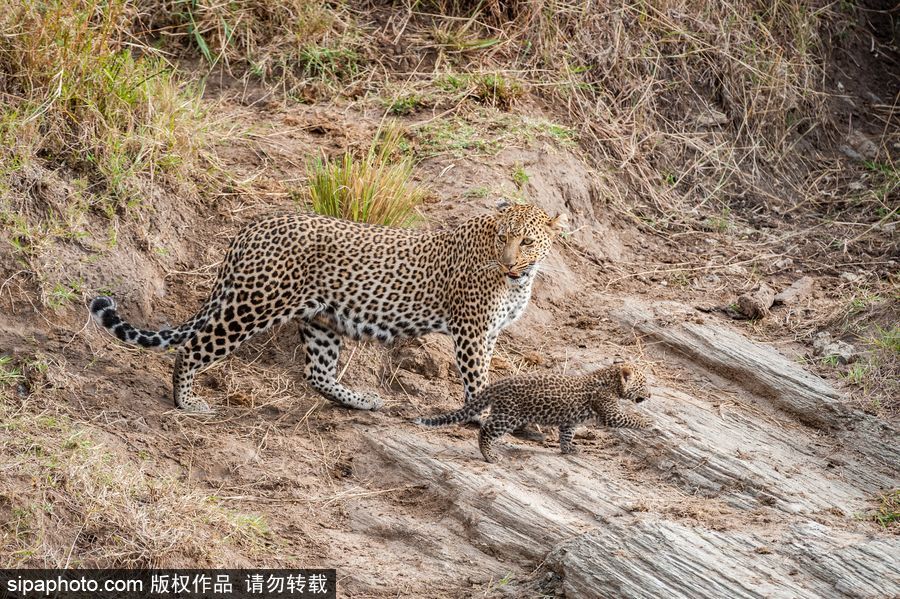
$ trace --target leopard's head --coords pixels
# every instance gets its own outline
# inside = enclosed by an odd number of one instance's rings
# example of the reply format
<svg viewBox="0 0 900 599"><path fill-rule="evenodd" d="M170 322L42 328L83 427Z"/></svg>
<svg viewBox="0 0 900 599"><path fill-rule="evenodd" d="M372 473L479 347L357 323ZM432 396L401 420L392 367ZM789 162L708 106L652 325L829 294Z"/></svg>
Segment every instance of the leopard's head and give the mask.
<svg viewBox="0 0 900 599"><path fill-rule="evenodd" d="M618 377L616 383L618 394L621 398L640 403L650 398L650 389L645 375L632 363L625 362L615 365L618 371Z"/></svg>
<svg viewBox="0 0 900 599"><path fill-rule="evenodd" d="M537 206L513 204L507 207L495 217L496 229L495 245L499 270L512 282L520 282L529 278L536 270L538 264L546 258L550 251L553 241L565 225L566 215L558 215L552 218Z"/></svg>

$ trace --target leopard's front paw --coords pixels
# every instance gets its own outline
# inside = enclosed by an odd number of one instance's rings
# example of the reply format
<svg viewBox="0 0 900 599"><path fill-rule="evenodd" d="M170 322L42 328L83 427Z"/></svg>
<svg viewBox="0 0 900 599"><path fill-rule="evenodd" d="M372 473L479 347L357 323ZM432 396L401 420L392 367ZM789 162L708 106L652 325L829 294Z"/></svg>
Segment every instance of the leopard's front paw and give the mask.
<svg viewBox="0 0 900 599"><path fill-rule="evenodd" d="M214 410L209 405L206 401L201 398L194 396L192 396L182 401L179 407L183 412L194 414L213 414Z"/></svg>
<svg viewBox="0 0 900 599"><path fill-rule="evenodd" d="M501 462L503 458L495 452L491 451L487 452L483 451L483 456L485 460L489 463L495 464Z"/></svg>
<svg viewBox="0 0 900 599"><path fill-rule="evenodd" d="M362 400L360 403L360 409L374 411L378 410L384 406L385 400L377 394L373 393L365 393L361 394Z"/></svg>
<svg viewBox="0 0 900 599"><path fill-rule="evenodd" d="M635 416L635 423L634 428L641 429L643 430L648 429L655 428L655 422L651 419L647 417L643 416Z"/></svg>

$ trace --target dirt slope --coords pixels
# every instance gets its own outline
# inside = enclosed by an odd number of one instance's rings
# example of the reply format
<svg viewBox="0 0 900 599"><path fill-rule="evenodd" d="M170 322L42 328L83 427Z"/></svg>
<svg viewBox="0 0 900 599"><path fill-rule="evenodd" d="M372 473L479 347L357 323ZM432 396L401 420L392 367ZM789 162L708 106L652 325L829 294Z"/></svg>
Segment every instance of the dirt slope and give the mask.
<svg viewBox="0 0 900 599"><path fill-rule="evenodd" d="M896 180L898 65L893 8L885 2L823 4L822 29L809 39L791 37L813 19L805 3L758 5L734 28L729 4L711 3L705 20L678 6L624 2L586 11L560 3L558 23L542 21L541 3L453 3L443 16L380 3L321 4L341 34L332 55L369 63L355 80L302 74L289 99L240 72L241 50L225 41L218 68L201 61L187 34L166 48L185 58L176 71L206 78L202 126L216 128L210 156L163 176L150 169L129 182L141 193L109 203L105 181L81 159L42 151L2 172L0 268L0 567L304 566L337 567L342 597L900 597L898 390L897 184ZM482 462L473 427L423 430L410 419L459 406L463 395L448 338L435 335L387 348L368 343L346 343L339 373L349 387L381 393L387 405L375 413L338 409L306 388L295 326L285 324L200 375L194 389L217 409L211 417L173 411L170 380L173 356L127 348L90 323L84 303L99 292L114 294L128 320L151 327L182 322L205 300L226 246L240 226L267 211L304 209L308 159L366 149L387 112L400 120L417 161L414 177L432 191L421 209L424 227L443 227L492 210L500 197L527 200L569 217L570 228L542 270L526 316L501 335L491 367L492 379L530 371L585 372L620 357L637 361L651 376L654 397L640 408L657 426L641 432L583 428L577 437L578 456L562 456L551 429L543 442L509 437L502 465ZM808 276L810 292L756 321L736 319L735 298L764 282L779 291ZM845 365L813 351L813 338L820 330L854 343L865 358ZM204 5L209 42L225 8L265 29L266 14L247 2ZM543 81L545 68L567 75ZM471 21L452 12L474 9Z"/></svg>
<svg viewBox="0 0 900 599"><path fill-rule="evenodd" d="M86 446L61 444L53 458L67 465L46 470L66 473L52 492L59 507L41 519L55 521L60 540L28 538L22 498L29 498L30 475L26 468L3 485L9 521L21 522L22 550L11 563L36 565L55 555L58 564L337 566L342 592L349 596L889 596L900 592L900 543L890 532L858 516L873 509L873 497L897 485L896 429L854 411L836 390L790 361L807 350L791 343L756 352L780 377L805 379L811 397L834 403L840 418L825 410L820 418L803 417L794 382L753 383L761 364L738 364L733 369L691 355L683 340L667 338L665 331L693 322L720 328L733 337L700 353L734 349L735 339L755 348L725 316L702 314L690 304L728 302L729 291L673 290L642 279L665 250L616 217L599 196L590 169L566 148L545 140L506 149L488 160L442 156L425 161L418 170L436 198L424 208L429 227L449 224L493 208L497 192L516 188L509 176L516 164L530 173L525 193L549 211L566 211L573 221L573 232L554 250L525 318L503 335L493 365L493 378L527 370L583 372L617 357L638 359L653 373L654 396L645 409L659 430L642 432L585 431L577 441L581 454L564 458L556 448L553 430L545 443L515 439L502 466L481 462L473 428L425 431L406 421L416 415L457 406L462 393L446 337L433 336L388 350L373 344L348 344L342 358L343 380L357 389L375 389L389 400L381 413L363 413L336 408L309 392L303 383L294 329L290 324L252 343L200 377L196 390L219 409L214 417L195 417L171 411L169 377L172 357L126 349L89 324L78 305L49 315L17 300L9 278L1 342L6 353L21 356L48 355L46 374L31 373L27 386L19 385L21 406L61 414L73 424L37 424L38 429L3 435L38 451L41 426L68 427L92 440ZM86 265L76 259L80 248L58 256L60 268L78 269L87 289L111 288L132 320L153 325L181 321L192 313L209 288L216 262L239 224L265 208L291 207L290 199L231 195L213 206L172 205L172 213L150 212L144 222L126 225L123 246L110 260ZM362 140L378 124L359 115L300 108L272 113L263 109L229 108L254 120L258 134L250 143L222 151L226 161L240 174L283 181L302 176L302 155ZM96 515L65 479L81 451L111 455L138 481L135 511L123 524ZM207 541L194 545L166 537L160 530L129 539L135 545L110 557L110 546L122 545L118 528L169 514L164 525ZM680 298L680 304L649 305L639 298ZM341 129L347 140L320 133ZM488 187L492 193L478 198L473 189Z"/></svg>

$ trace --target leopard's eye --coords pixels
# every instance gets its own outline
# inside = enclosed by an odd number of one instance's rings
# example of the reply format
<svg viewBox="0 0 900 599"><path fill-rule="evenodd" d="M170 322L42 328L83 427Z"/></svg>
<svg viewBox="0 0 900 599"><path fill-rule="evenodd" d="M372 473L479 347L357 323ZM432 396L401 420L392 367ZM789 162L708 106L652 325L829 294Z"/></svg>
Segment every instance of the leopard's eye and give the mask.
<svg viewBox="0 0 900 599"><path fill-rule="evenodd" d="M534 239L530 238L526 238L522 240L521 245L524 246L529 246L533 244L534 243Z"/></svg>

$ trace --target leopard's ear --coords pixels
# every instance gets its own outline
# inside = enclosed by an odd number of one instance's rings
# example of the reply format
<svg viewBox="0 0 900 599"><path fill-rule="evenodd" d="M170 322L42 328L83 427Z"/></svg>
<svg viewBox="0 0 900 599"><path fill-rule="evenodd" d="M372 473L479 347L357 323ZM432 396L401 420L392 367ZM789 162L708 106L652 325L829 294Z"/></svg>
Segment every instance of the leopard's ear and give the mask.
<svg viewBox="0 0 900 599"><path fill-rule="evenodd" d="M619 368L620 379L622 384L623 388L626 387L633 377L634 375L634 371L633 367L629 364L621 364Z"/></svg>
<svg viewBox="0 0 900 599"><path fill-rule="evenodd" d="M497 211L502 213L512 205L512 202L508 198L502 197L497 201L496 206Z"/></svg>
<svg viewBox="0 0 900 599"><path fill-rule="evenodd" d="M565 230L568 224L568 218L566 214L561 213L550 219L547 225L549 229L557 233L559 233Z"/></svg>

